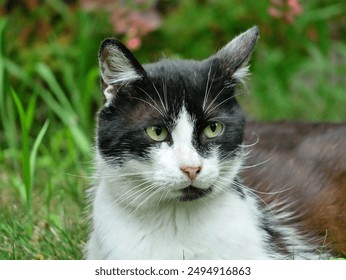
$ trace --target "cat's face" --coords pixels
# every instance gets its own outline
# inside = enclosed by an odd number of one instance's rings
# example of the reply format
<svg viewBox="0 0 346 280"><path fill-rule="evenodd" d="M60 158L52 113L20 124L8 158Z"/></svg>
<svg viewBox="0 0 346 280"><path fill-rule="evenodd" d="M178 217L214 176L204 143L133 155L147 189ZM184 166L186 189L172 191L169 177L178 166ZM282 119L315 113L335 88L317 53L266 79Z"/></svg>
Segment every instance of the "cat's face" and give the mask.
<svg viewBox="0 0 346 280"><path fill-rule="evenodd" d="M241 145L243 136L244 116L235 98L235 84L246 75L246 63L257 39L257 28L252 28L235 39L215 55L208 59L200 62L183 60L166 60L142 66L125 47L115 40L106 40L101 47L100 56L103 90L106 102L98 117L97 147L98 155L98 175L103 178L118 202L135 207L147 207L154 204L170 202L187 202L213 196L230 188L241 163Z"/></svg>

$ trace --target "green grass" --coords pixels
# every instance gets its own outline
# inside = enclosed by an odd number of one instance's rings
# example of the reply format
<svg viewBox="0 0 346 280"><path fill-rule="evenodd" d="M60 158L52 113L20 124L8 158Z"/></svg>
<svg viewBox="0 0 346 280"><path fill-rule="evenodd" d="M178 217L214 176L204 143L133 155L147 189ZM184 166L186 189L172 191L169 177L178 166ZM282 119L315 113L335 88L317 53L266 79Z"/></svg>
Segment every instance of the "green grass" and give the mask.
<svg viewBox="0 0 346 280"><path fill-rule="evenodd" d="M114 32L104 12L87 13L80 8L73 9L60 1L48 1L44 5L28 11L18 6L0 18L0 259L82 259L82 248L87 236L87 216L85 192L90 183L88 179L92 172L92 147L95 125L95 114L103 102L99 87L99 77L97 55L100 42L106 37L113 36ZM255 24L259 25L262 34L251 62L252 75L249 80L248 93L240 96L240 101L248 116L263 120L298 119L316 121L346 121L345 103L346 44L331 37L338 36L343 39L346 31L342 27L342 12L346 8L336 0L326 4L322 1L312 1L306 4L304 12L292 26L268 17L266 1L243 1L233 9L227 9L230 0L217 1L214 5L205 5L189 0L175 6L168 6L163 13L164 20L161 28L143 39L143 47L134 53L141 62L152 61L164 55L176 57L202 59L207 57L238 33ZM44 35L37 31L37 23L46 23L52 30ZM319 35L314 39L308 38L310 33ZM338 34L332 36L329 30L337 30ZM193 23L193 28L186 28ZM25 37L26 32L31 36Z"/></svg>
<svg viewBox="0 0 346 280"><path fill-rule="evenodd" d="M76 226L75 221L71 217L66 219L63 225L59 226L45 217L41 218L37 216L33 219L28 219L26 214L16 209L10 209L11 213L1 212L0 216L1 221L0 226L0 259L10 259L14 260L21 259L32 259L36 260L45 259L82 259L83 240L85 239L85 225L81 224Z"/></svg>
<svg viewBox="0 0 346 280"><path fill-rule="evenodd" d="M27 212L29 216L32 211L32 191L35 173L35 168L37 156L37 152L39 147L46 132L49 124L48 119L40 130L30 150L29 143L29 133L32 125L36 101L35 95L30 98L28 107L25 111L21 102L16 93L12 90L11 92L18 111L21 128L21 140L22 144L21 155L21 162L23 177L23 186L20 187L20 192L25 194L24 198Z"/></svg>

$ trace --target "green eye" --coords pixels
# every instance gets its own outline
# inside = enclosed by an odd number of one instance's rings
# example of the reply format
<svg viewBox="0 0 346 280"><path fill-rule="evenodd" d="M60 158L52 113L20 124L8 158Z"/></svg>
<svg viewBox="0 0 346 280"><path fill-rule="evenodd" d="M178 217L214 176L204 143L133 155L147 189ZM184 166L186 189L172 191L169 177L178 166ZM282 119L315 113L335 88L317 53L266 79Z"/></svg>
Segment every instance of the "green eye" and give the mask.
<svg viewBox="0 0 346 280"><path fill-rule="evenodd" d="M204 132L203 130L204 135L208 138L214 138L221 134L223 130L223 125L219 122L213 122L211 123L205 127Z"/></svg>
<svg viewBox="0 0 346 280"><path fill-rule="evenodd" d="M166 128L159 126L151 126L145 129L145 130L148 136L153 140L159 142L161 142L167 139L168 135L168 132Z"/></svg>

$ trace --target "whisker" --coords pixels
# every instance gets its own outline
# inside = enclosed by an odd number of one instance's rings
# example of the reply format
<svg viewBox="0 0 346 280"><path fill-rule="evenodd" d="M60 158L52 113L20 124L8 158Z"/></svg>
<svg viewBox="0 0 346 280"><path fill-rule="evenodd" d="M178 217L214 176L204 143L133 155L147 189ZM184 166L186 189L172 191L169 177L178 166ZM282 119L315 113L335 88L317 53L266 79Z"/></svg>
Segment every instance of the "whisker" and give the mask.
<svg viewBox="0 0 346 280"><path fill-rule="evenodd" d="M151 96L148 92L143 89L139 87L135 87L137 88L141 91L146 94L156 107L158 109L162 112L159 108L158 104L156 102ZM159 98L161 101L162 102L161 98L154 84L152 83L153 86L156 92L159 97Z"/></svg>
<svg viewBox="0 0 346 280"><path fill-rule="evenodd" d="M152 83L152 84L157 95L159 99L161 104L164 111L165 112L167 113L167 109L164 104L160 94L156 87L154 83Z"/></svg>
<svg viewBox="0 0 346 280"><path fill-rule="evenodd" d="M276 195L281 194L290 190L296 186L294 185L293 185L289 187L278 191L272 192L264 192L253 189L246 186L238 182L235 182L233 183L239 186L241 185L242 186L253 192L264 195Z"/></svg>
<svg viewBox="0 0 346 280"><path fill-rule="evenodd" d="M223 91L225 88L226 87L223 87L214 98L210 103L208 106L205 110L207 113L209 109L209 108L215 103L217 99Z"/></svg>
<svg viewBox="0 0 346 280"><path fill-rule="evenodd" d="M250 144L244 144L244 143L240 145L239 146L243 148L253 147L254 146L259 143L259 136L255 133L253 134L257 137L256 138L255 142L254 142Z"/></svg>
<svg viewBox="0 0 346 280"><path fill-rule="evenodd" d="M113 205L116 207L120 205L120 204L139 193L140 192L144 190L149 186L141 187L144 185L148 183L148 181L144 181L144 182L131 188L121 195L120 197L116 198L115 202L119 202ZM128 194L135 190L137 189L139 189L130 195L130 196L125 197L127 198L121 199L124 197Z"/></svg>
<svg viewBox="0 0 346 280"><path fill-rule="evenodd" d="M147 186L143 189L142 188L143 192L140 195L131 201L132 203L136 201L141 199L143 196L144 195L151 191L153 188L154 190L155 184L153 183Z"/></svg>
<svg viewBox="0 0 346 280"><path fill-rule="evenodd" d="M65 172L58 172L58 174L64 175L72 177L87 179L93 179L93 175L81 175Z"/></svg>
<svg viewBox="0 0 346 280"><path fill-rule="evenodd" d="M253 190L238 182L234 181L230 183L232 185L234 185L244 189L245 191L249 192L254 196L260 200L266 207L269 211L274 217L276 216L272 209L271 208L260 196L253 192ZM228 187L229 185L229 182L225 179L221 177L222 178L219 178L221 184L223 183L225 187Z"/></svg>
<svg viewBox="0 0 346 280"><path fill-rule="evenodd" d="M133 199L124 207L122 207L121 212L123 212L130 208L135 208L138 206L134 206L133 203L134 202L139 199L141 199L144 195L152 190L154 186L154 183L143 188L141 188L133 194L125 198L114 206L117 206L139 193L141 193ZM132 215L132 212L131 213Z"/></svg>
<svg viewBox="0 0 346 280"><path fill-rule="evenodd" d="M236 120L237 120L237 119L231 116L217 116L207 119L210 121L216 121L224 119L229 120L233 119Z"/></svg>
<svg viewBox="0 0 346 280"><path fill-rule="evenodd" d="M132 97L130 98L135 99L143 102L147 104L153 108L163 117L165 117L163 113L157 106L156 104L156 106L152 104L151 103L146 101L143 99L136 97Z"/></svg>
<svg viewBox="0 0 346 280"><path fill-rule="evenodd" d="M267 159L261 162L257 163L253 165L249 165L243 166L242 167L243 170L257 167L266 163L273 159L274 156L270 157Z"/></svg>
<svg viewBox="0 0 346 280"><path fill-rule="evenodd" d="M239 148L237 148L225 154L221 154L221 159L220 157L219 161L222 165L223 163L224 162L226 158L228 158L233 155L236 154L236 153L241 151L241 149Z"/></svg>
<svg viewBox="0 0 346 280"><path fill-rule="evenodd" d="M161 197L159 199L157 203L157 206L159 206L161 202L165 200L167 197L169 193L169 189L164 187L161 187L162 190L166 190L164 191L162 191Z"/></svg>
<svg viewBox="0 0 346 280"><path fill-rule="evenodd" d="M136 207L131 213L130 215L132 215L145 203L158 193L162 190L162 187L161 187L157 189L152 193L138 205ZM151 186L153 187L156 185Z"/></svg>
<svg viewBox="0 0 346 280"><path fill-rule="evenodd" d="M102 174L106 175L110 175L114 174L118 177L128 177L133 176L144 175L148 174L151 175L155 174L155 171L148 170L148 171L131 172L122 172L120 175L118 172L110 173L106 172L102 172Z"/></svg>
<svg viewBox="0 0 346 280"><path fill-rule="evenodd" d="M146 172L143 171L142 173L130 173L126 174L110 173L99 172L95 174L88 177L86 178L91 179L112 179L112 178L116 179L129 177L129 180L132 176L132 178L137 177L138 179L144 175L153 175L156 173L148 171Z"/></svg>
<svg viewBox="0 0 346 280"><path fill-rule="evenodd" d="M243 93L240 93L232 95L231 96L225 99L221 102L215 106L210 110L207 113L207 117L217 108L220 106L224 103L236 97L237 96L241 95Z"/></svg>
<svg viewBox="0 0 346 280"><path fill-rule="evenodd" d="M208 74L206 86L203 102L202 106L203 110L204 111L205 111L205 107L207 102L207 100L209 96L212 86L215 76L216 73L214 72L211 83L210 80L211 69L213 64L213 61L210 65L208 72Z"/></svg>
<svg viewBox="0 0 346 280"><path fill-rule="evenodd" d="M168 109L168 104L167 89L167 82L165 78L163 81L163 88L164 100L166 111L167 113Z"/></svg>
<svg viewBox="0 0 346 280"><path fill-rule="evenodd" d="M219 186L218 185L219 182L216 182L213 186L217 189L221 191L226 194L228 194L228 192L223 188Z"/></svg>

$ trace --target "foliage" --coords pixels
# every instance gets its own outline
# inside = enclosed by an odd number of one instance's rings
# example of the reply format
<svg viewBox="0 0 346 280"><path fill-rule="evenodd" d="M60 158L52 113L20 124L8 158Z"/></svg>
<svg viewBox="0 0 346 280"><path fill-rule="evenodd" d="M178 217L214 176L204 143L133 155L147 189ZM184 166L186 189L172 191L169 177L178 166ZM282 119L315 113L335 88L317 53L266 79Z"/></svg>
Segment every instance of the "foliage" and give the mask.
<svg viewBox="0 0 346 280"><path fill-rule="evenodd" d="M100 42L106 37L117 36L130 46L141 63L149 62L165 56L183 58L204 59L221 47L237 34L254 25L259 25L261 36L251 62L252 75L243 93L250 93L240 97L240 101L246 112L252 118L265 120L292 119L323 121L346 121L345 101L346 43L341 39L346 37L346 29L343 23L346 7L346 3L335 0L290 1L278 0L273 1L231 0L144 1L140 0L124 1L97 0L42 1L38 0L20 1L6 0L0 8L0 211L0 258L82 258L80 248L86 235L81 221L85 221L85 191L88 186L92 167L92 145L95 126L94 122L96 110L102 103L102 96L99 90L99 75L97 63L97 54ZM79 244L75 249L72 244Z"/></svg>

